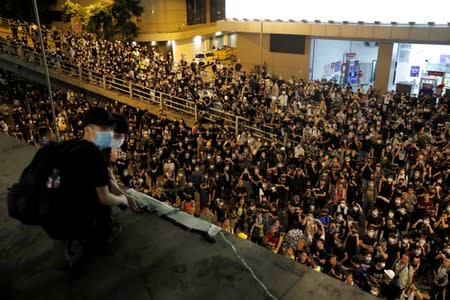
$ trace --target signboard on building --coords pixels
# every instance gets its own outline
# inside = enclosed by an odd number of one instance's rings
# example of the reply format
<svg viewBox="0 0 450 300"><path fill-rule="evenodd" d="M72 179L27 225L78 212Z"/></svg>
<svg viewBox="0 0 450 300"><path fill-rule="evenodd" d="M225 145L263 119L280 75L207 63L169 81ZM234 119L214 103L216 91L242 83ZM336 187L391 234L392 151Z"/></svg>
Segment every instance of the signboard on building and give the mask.
<svg viewBox="0 0 450 300"><path fill-rule="evenodd" d="M419 77L420 67L421 66L411 66L410 75L410 77Z"/></svg>
<svg viewBox="0 0 450 300"><path fill-rule="evenodd" d="M444 76L444 72L438 71L428 71L428 75L431 76L438 76L442 77Z"/></svg>
<svg viewBox="0 0 450 300"><path fill-rule="evenodd" d="M450 55L446 54L447 55L440 55L440 64L450 64Z"/></svg>

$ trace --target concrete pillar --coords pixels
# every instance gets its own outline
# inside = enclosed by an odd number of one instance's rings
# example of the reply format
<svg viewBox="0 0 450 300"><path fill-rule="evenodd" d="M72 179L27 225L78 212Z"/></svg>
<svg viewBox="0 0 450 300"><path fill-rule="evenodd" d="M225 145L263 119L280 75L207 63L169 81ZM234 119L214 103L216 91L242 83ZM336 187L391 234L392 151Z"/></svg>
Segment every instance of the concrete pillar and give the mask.
<svg viewBox="0 0 450 300"><path fill-rule="evenodd" d="M384 93L388 90L392 59L393 49L393 42L380 42L378 52L376 69L376 73L374 87L377 93Z"/></svg>

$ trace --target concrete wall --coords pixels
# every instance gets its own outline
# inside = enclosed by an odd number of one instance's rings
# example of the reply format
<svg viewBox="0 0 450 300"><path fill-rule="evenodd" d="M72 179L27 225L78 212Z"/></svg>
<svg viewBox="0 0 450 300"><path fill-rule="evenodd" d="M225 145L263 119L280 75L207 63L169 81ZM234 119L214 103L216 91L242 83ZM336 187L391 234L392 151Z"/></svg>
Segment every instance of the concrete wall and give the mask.
<svg viewBox="0 0 450 300"><path fill-rule="evenodd" d="M379 92L383 92L387 90L389 86L389 82L391 77L391 60L393 52L393 42L382 42L379 46L378 56L377 61L377 67L374 88Z"/></svg>
<svg viewBox="0 0 450 300"><path fill-rule="evenodd" d="M162 1L158 0L147 0L141 1L141 5L144 9L144 13L139 23L139 26L142 33L152 33L169 32L180 31L186 29L186 2L183 0L166 0Z"/></svg>
<svg viewBox="0 0 450 300"><path fill-rule="evenodd" d="M278 53L269 51L270 36L266 34L263 34L262 45L262 64L266 63L270 74L280 75L285 79L289 79L293 76L297 79L301 78L308 79L311 38L307 37L305 43L305 55ZM237 55L243 65L249 70L260 64L260 35L255 33L237 33Z"/></svg>

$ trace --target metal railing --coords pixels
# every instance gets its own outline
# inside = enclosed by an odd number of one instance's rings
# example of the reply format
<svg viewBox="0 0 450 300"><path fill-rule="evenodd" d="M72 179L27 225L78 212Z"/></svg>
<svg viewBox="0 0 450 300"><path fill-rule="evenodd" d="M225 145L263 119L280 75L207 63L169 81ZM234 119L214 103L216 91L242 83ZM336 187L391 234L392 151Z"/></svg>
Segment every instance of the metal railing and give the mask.
<svg viewBox="0 0 450 300"><path fill-rule="evenodd" d="M108 90L116 92L131 99L141 101L158 107L161 109L168 110L198 121L200 117L210 122L219 120L237 135L241 132L245 131L264 141L272 141L274 137L280 138L277 134L275 127L262 124L255 126L250 120L232 113L210 107L202 109L200 109L195 101L190 100L177 97L137 84L131 81L105 75L95 71L94 69L86 68L75 64L67 59L63 59L51 51L46 49L48 67L51 71L68 76L84 84L87 83ZM18 64L25 65L30 64L42 67L43 63L41 53L34 49L15 44L5 39L0 39L0 54L4 54L15 58Z"/></svg>
<svg viewBox="0 0 450 300"><path fill-rule="evenodd" d="M3 26L9 26L10 22L10 19L2 17L0 17L0 25Z"/></svg>

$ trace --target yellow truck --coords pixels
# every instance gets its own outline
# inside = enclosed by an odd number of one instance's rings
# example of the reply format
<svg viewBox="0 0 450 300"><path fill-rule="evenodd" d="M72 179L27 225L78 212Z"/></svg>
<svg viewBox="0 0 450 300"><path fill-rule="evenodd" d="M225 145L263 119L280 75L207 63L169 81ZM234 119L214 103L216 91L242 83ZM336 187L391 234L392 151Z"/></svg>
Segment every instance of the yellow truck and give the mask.
<svg viewBox="0 0 450 300"><path fill-rule="evenodd" d="M236 56L237 49L233 47L226 46L222 46L224 47L219 48L215 51L215 55L218 60L226 60Z"/></svg>

